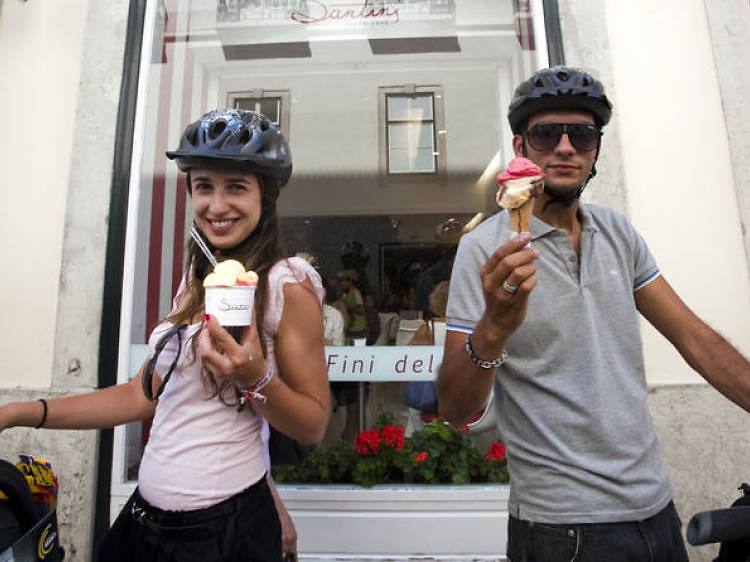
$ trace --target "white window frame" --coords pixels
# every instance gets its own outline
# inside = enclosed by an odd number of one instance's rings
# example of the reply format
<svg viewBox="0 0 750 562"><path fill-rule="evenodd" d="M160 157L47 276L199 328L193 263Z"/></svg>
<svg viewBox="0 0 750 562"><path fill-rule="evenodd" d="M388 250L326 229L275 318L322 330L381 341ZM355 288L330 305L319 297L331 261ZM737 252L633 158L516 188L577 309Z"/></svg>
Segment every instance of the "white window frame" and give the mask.
<svg viewBox="0 0 750 562"><path fill-rule="evenodd" d="M407 181L436 179L445 175L447 158L446 149L445 120L443 102L443 90L441 85L424 85L407 84L399 86L378 87L379 153L379 170L381 178L387 177L393 180L397 179ZM387 98L394 95L399 96L432 95L433 101L433 124L434 128L433 137L436 166L434 172L390 172L388 126Z"/></svg>
<svg viewBox="0 0 750 562"><path fill-rule="evenodd" d="M257 89L238 92L231 92L227 93L227 107L235 108L240 99L249 98L263 99L270 98L281 98L280 122L278 126L286 138L289 139L290 117L290 101L291 99L290 90L278 90Z"/></svg>

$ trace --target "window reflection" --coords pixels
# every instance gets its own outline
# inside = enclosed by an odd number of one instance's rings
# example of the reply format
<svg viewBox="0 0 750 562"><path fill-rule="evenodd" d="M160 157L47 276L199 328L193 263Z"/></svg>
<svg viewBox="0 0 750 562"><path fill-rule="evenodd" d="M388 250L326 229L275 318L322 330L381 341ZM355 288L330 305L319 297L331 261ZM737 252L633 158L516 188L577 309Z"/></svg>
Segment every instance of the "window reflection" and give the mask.
<svg viewBox="0 0 750 562"><path fill-rule="evenodd" d="M351 2L312 0L165 0L160 3L152 60L144 102L149 119L144 136L138 211L129 220L136 222L135 279L130 327L131 353L136 358L155 320L167 314L181 274L185 233L190 230L184 181L163 158L185 124L211 108L222 106L249 108L267 114L291 140L295 173L279 199L283 235L289 255L306 255L331 287L327 304L342 317L343 332L329 331L330 349L349 349L363 342L375 365L382 354L407 344L430 317L429 296L434 287L448 279L459 236L495 211L495 175L512 154L505 113L513 85L535 67L533 24L528 0L394 0ZM388 381L388 368L379 367L378 377L345 380L353 385L332 419L328 440L345 433L346 418L358 429L374 421L378 410L391 410L401 424L409 425L409 410L400 400L405 382ZM339 275L343 271L355 271L364 320L353 324ZM126 467L136 465L147 431L129 427Z"/></svg>

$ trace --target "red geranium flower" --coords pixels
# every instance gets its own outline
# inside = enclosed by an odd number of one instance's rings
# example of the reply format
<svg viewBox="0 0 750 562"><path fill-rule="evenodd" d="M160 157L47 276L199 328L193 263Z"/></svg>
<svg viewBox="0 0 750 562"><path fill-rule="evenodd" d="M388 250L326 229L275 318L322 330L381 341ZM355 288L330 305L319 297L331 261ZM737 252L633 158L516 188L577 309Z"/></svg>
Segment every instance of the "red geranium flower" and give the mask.
<svg viewBox="0 0 750 562"><path fill-rule="evenodd" d="M387 425L383 427L382 434L382 442L393 447L397 450L401 450L403 448L405 440L404 435L404 427L401 425Z"/></svg>
<svg viewBox="0 0 750 562"><path fill-rule="evenodd" d="M486 459L493 460L502 461L506 459L506 448L504 444L499 441L494 441L491 446L486 455Z"/></svg>
<svg viewBox="0 0 750 562"><path fill-rule="evenodd" d="M377 453L379 449L380 435L378 431L373 429L374 430L367 430L360 432L356 439L356 451L363 455L369 455Z"/></svg>
<svg viewBox="0 0 750 562"><path fill-rule="evenodd" d="M415 456L415 462L420 463L424 461L428 458L428 453L425 451L421 452Z"/></svg>

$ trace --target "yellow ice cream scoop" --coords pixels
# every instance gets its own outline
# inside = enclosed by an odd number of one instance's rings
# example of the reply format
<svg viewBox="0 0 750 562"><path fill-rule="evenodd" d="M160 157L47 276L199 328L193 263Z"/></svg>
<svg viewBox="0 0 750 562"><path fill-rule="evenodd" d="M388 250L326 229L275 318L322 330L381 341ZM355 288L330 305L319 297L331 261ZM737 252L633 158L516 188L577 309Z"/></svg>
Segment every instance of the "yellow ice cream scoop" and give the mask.
<svg viewBox="0 0 750 562"><path fill-rule="evenodd" d="M207 276L203 282L203 287L217 287L215 286L230 287L239 285L248 286L256 286L258 281L258 275L253 271L245 271L244 266L239 262L231 259L220 262L214 267L214 271Z"/></svg>
<svg viewBox="0 0 750 562"><path fill-rule="evenodd" d="M245 269L243 265L239 262L235 260L230 259L221 262L216 265L213 273L218 274L227 274L232 275L236 277L240 275L245 273Z"/></svg>

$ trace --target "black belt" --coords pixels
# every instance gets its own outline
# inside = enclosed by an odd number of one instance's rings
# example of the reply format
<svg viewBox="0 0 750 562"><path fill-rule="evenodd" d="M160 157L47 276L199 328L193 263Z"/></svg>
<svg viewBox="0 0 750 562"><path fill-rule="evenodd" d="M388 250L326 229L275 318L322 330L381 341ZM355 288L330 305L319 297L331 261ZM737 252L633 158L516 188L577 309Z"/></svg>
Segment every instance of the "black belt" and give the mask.
<svg viewBox="0 0 750 562"><path fill-rule="evenodd" d="M187 511L167 511L152 506L144 500L136 489L131 500L130 513L134 520L140 524L159 534L168 534L184 532L192 533L205 527L205 523L216 518L232 515L237 512L242 503L249 498L268 493L267 481L264 475L259 481L237 494L213 506L203 509Z"/></svg>

